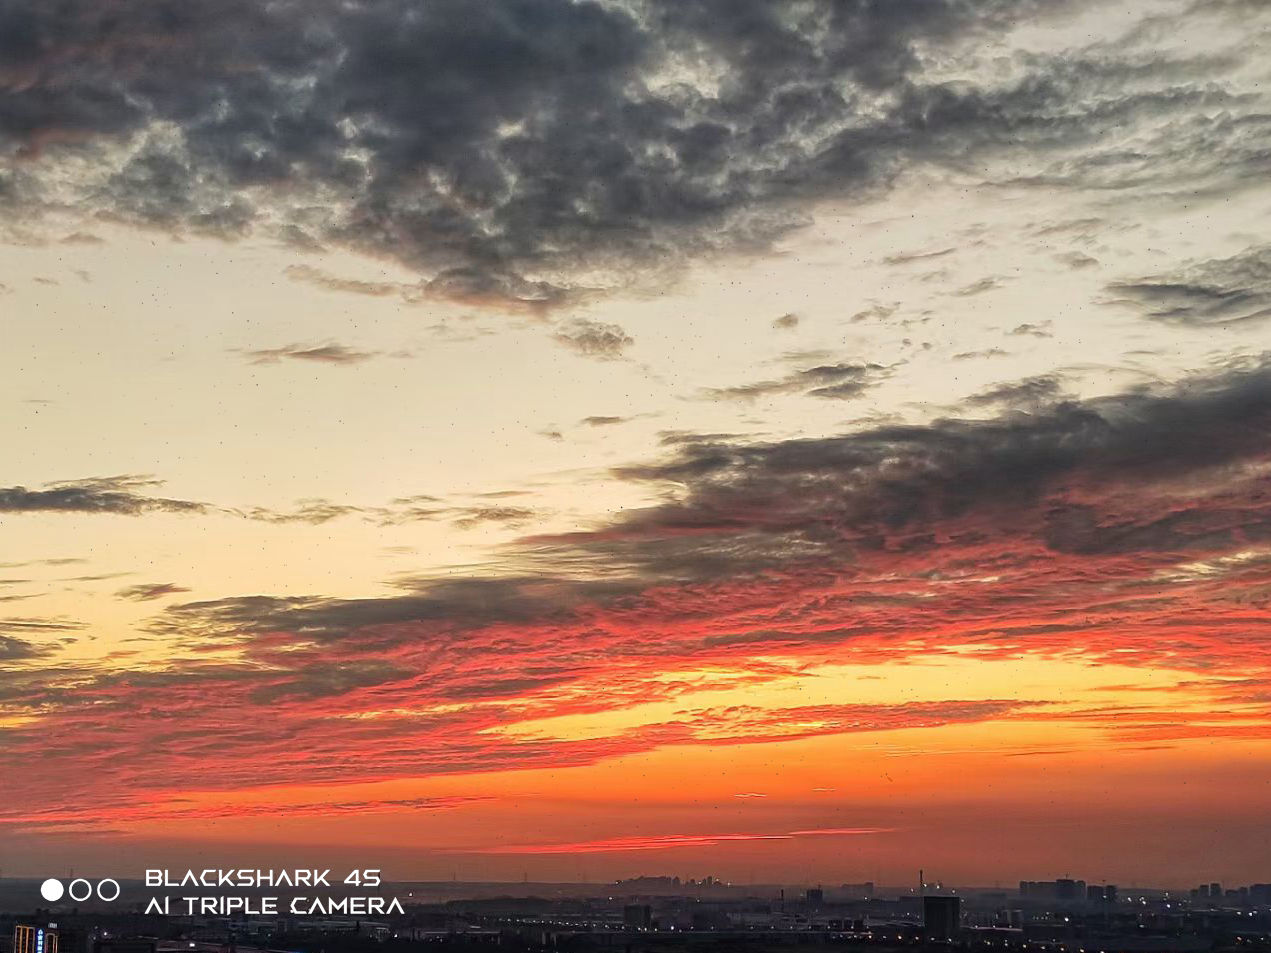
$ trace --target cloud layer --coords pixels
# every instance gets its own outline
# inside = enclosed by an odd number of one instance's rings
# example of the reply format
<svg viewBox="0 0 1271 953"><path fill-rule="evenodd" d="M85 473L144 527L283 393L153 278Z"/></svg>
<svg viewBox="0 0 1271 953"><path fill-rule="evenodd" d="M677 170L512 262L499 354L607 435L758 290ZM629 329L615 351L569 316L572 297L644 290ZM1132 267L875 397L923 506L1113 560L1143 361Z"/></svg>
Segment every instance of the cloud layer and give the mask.
<svg viewBox="0 0 1271 953"><path fill-rule="evenodd" d="M1154 320L1190 327L1207 327L1264 321L1271 318L1271 246L1254 246L1232 257L1192 263L1172 273L1109 284L1108 289L1116 298L1133 304Z"/></svg>
<svg viewBox="0 0 1271 953"><path fill-rule="evenodd" d="M17 223L75 210L151 226L235 236L261 230L302 249L335 244L397 259L424 275L421 293L541 308L572 300L597 275L604 285L635 268L680 264L685 253L758 247L802 221L807 201L872 194L910 166L979 167L997 181L1100 188L1226 187L1266 172L1267 123L1233 56L1161 53L1154 40L1170 23L1145 8L1142 25L1122 38L1052 55L1012 49L1013 31L1080 13L1085 6L1065 0L895 0L886 4L819 0L791 7L754 0L732 2L520 0L350 3L236 0L180 3L17 0L0 10L0 143L17 158L0 167L0 200ZM1197 5L1184 14L1205 28L1234 30L1238 4ZM336 288L372 294L394 294L392 283L333 281ZM1009 56L1006 73L980 62L980 48ZM314 269L300 268L298 279L332 284ZM935 65L959 63L957 82Z"/></svg>
<svg viewBox="0 0 1271 953"><path fill-rule="evenodd" d="M29 629L7 634L5 709L19 719L0 730L0 767L17 780L6 818L17 825L35 823L34 806L74 801L102 819L185 785L243 787L583 764L669 745L720 745L1008 719L1064 718L1143 742L1193 737L1268 738L1267 602L1271 597L1271 507L1263 491L1271 410L1271 370L1253 362L1171 388L1134 390L1101 400L1061 403L985 420L876 428L835 437L763 443L680 438L663 460L620 468L618 478L673 487L673 499L571 535L526 538L491 571L464 577L397 579L397 593L375 599L253 595L172 605L153 619L150 635L163 640L172 660L162 669L133 670L45 669ZM690 700L704 689L767 684L822 663L871 664L968 652L982 659L1036 655L1192 672L1197 685L1225 701L1206 715L1150 704L1075 711L1058 699L973 698L900 704L705 707ZM675 713L575 739L516 728L562 716L610 713L676 701ZM31 775L16 769L38 755L46 770Z"/></svg>
<svg viewBox="0 0 1271 953"><path fill-rule="evenodd" d="M198 502L154 496L148 491L162 483L147 476L122 475L117 477L94 478L53 483L33 490L19 485L0 489L0 513L22 513L49 512L117 514L134 516L149 512L166 512L187 513L204 511L206 506Z"/></svg>

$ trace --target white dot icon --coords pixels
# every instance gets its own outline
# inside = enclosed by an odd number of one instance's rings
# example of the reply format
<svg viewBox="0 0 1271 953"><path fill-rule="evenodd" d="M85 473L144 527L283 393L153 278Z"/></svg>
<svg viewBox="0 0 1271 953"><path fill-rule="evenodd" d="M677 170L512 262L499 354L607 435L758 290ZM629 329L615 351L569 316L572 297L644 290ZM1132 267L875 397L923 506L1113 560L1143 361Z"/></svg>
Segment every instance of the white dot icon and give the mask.
<svg viewBox="0 0 1271 953"><path fill-rule="evenodd" d="M59 880L50 878L41 883L40 892L43 899L49 902L56 902L63 896L64 890L63 883Z"/></svg>

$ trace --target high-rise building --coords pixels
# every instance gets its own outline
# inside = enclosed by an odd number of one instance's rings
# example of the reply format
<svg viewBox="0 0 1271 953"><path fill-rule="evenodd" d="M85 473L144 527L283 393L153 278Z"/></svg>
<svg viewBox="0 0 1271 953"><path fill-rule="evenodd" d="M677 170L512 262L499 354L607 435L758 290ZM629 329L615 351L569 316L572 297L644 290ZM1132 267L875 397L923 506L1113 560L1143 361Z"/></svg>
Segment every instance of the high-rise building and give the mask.
<svg viewBox="0 0 1271 953"><path fill-rule="evenodd" d="M58 953L58 938L56 929L18 924L14 926L13 947L13 953Z"/></svg>
<svg viewBox="0 0 1271 953"><path fill-rule="evenodd" d="M652 922L652 907L647 904L627 904L623 910L623 924L629 929L650 929Z"/></svg>
<svg viewBox="0 0 1271 953"><path fill-rule="evenodd" d="M954 896L941 895L943 896L923 896L924 933L927 940L951 940L959 933L961 922L961 898Z"/></svg>
<svg viewBox="0 0 1271 953"><path fill-rule="evenodd" d="M1118 889L1116 885L1089 885L1086 890L1086 897L1088 902L1092 904L1116 904L1118 896Z"/></svg>
<svg viewBox="0 0 1271 953"><path fill-rule="evenodd" d="M1085 891L1085 885L1084 881L1075 880L1063 878L1056 881L1057 900L1080 900Z"/></svg>

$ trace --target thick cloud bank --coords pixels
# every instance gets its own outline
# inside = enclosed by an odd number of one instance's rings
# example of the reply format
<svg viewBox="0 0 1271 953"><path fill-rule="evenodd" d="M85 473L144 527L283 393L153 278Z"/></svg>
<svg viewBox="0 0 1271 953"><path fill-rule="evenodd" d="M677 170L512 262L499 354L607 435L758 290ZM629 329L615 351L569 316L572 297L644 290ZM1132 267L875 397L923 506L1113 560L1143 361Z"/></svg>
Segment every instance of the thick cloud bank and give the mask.
<svg viewBox="0 0 1271 953"><path fill-rule="evenodd" d="M7 0L0 7L0 200L13 229L63 210L167 228L230 235L262 232L303 247L335 244L390 257L419 270L431 292L464 299L555 305L586 286L711 247L742 248L763 243L798 221L807 200L868 194L913 163L934 163L1007 181L1063 183L1102 188L1203 186L1218 175L1225 185L1265 173L1267 128L1261 98L1243 86L1233 57L1182 58L1154 51L1152 19L1127 38L1058 54L1027 52L1012 43L1016 30L1081 12L1067 0L810 0L804 3L641 0L627 2L332 0L111 0ZM1228 3L1197 7L1189 15L1232 28L1240 11ZM985 156L1002 156L1006 164L988 173Z"/></svg>

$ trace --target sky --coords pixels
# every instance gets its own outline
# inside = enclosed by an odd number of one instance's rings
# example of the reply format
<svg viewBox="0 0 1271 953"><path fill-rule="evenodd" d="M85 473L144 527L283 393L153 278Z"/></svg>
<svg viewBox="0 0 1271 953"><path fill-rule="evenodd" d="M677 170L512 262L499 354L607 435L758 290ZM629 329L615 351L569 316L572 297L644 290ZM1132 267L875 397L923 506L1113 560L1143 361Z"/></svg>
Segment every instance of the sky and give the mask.
<svg viewBox="0 0 1271 953"><path fill-rule="evenodd" d="M1176 887L1271 880L1271 295L1271 11L1262 0L790 0L275 0L9 0L0 7L0 868L8 875L140 875L143 866L378 865L389 879L588 880L659 874L770 882L949 881L984 884L1061 876Z"/></svg>

